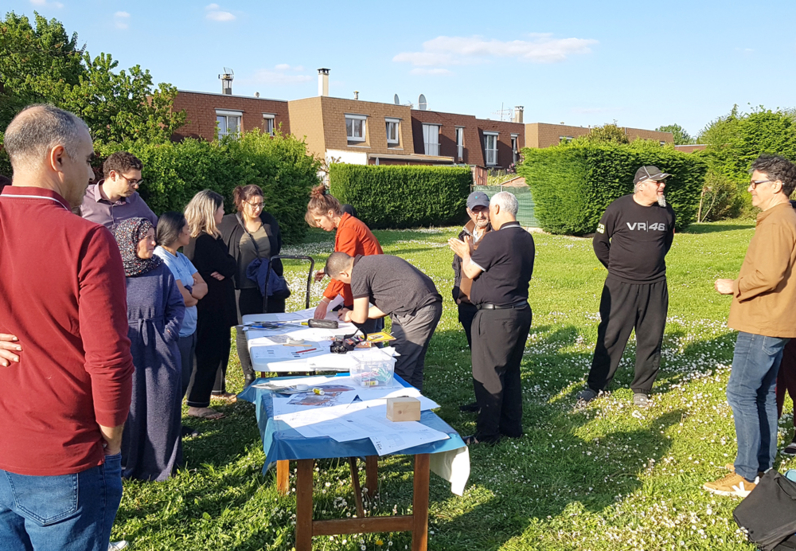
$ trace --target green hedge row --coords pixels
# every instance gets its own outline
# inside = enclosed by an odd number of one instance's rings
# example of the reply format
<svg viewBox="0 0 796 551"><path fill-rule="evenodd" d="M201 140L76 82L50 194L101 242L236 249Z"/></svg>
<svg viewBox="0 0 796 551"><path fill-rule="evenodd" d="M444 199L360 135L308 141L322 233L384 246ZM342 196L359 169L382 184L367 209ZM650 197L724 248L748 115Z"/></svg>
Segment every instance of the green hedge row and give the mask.
<svg viewBox="0 0 796 551"><path fill-rule="evenodd" d="M665 193L677 216L677 230L682 229L695 221L699 200L708 165L700 157L676 151L672 146L662 147L656 142L637 141L627 145L596 143L578 143L542 149L523 149L524 163L517 169L529 184L535 203L535 214L544 230L556 234L583 235L594 231L607 205L619 197L633 192L633 180L636 170L643 165L654 165L673 176L667 180Z"/></svg>
<svg viewBox="0 0 796 551"><path fill-rule="evenodd" d="M330 192L342 203L352 204L356 208L358 217L373 229L448 225L463 222L466 218L466 199L472 184L472 174L469 168L452 167L375 166L332 164L330 168Z"/></svg>
<svg viewBox="0 0 796 551"><path fill-rule="evenodd" d="M304 217L310 189L319 183L318 174L320 163L307 153L305 143L289 135L270 136L256 131L245 133L238 138L210 142L191 139L176 143L152 144L142 142L127 144L112 144L99 149L99 162L115 151L128 151L140 158L144 164L142 176L145 181L139 192L156 214L171 210L180 212L196 193L204 189L210 189L224 195L226 212L235 212L231 191L238 185L258 184L265 194L265 210L274 215L279 223L285 243L300 242L308 229Z"/></svg>

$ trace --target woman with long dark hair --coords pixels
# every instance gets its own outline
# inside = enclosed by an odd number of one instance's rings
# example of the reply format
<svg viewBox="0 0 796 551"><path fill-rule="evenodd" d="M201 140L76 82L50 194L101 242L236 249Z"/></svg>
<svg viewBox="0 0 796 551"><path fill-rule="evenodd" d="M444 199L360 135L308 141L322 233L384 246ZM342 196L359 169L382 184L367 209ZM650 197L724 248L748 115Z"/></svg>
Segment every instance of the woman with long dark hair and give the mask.
<svg viewBox="0 0 796 551"><path fill-rule="evenodd" d="M235 300L233 279L237 269L236 260L229 255L218 228L224 215L223 196L209 190L204 190L195 195L184 210L190 230L191 240L184 248L186 257L191 261L208 286L208 293L197 305L198 318L197 324L196 367L192 385L188 393L189 416L216 419L224 415L209 408L211 393L222 399L230 399L234 396L226 393L225 377L230 351L230 328L236 324Z"/></svg>

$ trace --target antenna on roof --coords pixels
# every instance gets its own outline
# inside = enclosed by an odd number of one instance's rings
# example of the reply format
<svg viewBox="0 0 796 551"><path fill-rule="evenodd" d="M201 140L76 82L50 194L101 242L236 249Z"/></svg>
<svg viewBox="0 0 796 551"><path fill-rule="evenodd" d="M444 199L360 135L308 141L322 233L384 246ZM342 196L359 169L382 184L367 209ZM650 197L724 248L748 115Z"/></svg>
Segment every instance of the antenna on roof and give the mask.
<svg viewBox="0 0 796 551"><path fill-rule="evenodd" d="M396 105L400 105L400 103L399 96L396 94L394 94L394 104Z"/></svg>
<svg viewBox="0 0 796 551"><path fill-rule="evenodd" d="M418 102L419 110L426 110L428 105L427 102L426 97L421 93L419 97Z"/></svg>

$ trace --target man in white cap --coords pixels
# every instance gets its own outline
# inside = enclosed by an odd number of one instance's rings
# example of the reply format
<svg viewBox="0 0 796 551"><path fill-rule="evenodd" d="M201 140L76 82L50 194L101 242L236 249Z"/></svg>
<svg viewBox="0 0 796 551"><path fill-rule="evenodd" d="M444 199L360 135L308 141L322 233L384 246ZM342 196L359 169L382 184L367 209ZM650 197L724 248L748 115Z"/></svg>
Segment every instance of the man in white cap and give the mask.
<svg viewBox="0 0 796 551"><path fill-rule="evenodd" d="M637 343L635 374L631 387L634 393L634 405L646 408L649 404L649 395L659 370L661 347L668 307L665 257L673 242L675 219L674 211L666 202L664 191L666 180L670 175L653 166L643 166L637 170L634 180L634 193L615 200L607 208L600 221L593 239L593 246L597 257L608 271L600 303L601 321L598 328L598 338L588 379L588 388L579 393L578 399L585 403L593 400L613 379L631 332L635 329Z"/></svg>

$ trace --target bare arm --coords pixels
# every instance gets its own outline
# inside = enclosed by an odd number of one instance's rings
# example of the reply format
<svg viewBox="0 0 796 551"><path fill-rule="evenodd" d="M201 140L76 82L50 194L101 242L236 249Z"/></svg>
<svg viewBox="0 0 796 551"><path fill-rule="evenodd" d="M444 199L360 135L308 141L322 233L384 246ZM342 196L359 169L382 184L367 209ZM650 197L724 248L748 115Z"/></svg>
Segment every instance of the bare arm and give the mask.
<svg viewBox="0 0 796 551"><path fill-rule="evenodd" d="M449 239L449 245L452 251L462 258L462 271L469 279L475 279L482 273L482 269L473 263L472 262L471 257L472 243L470 237L465 237L464 241L457 239Z"/></svg>
<svg viewBox="0 0 796 551"><path fill-rule="evenodd" d="M99 425L102 436L105 442L104 449L105 447L105 455L114 455L121 453L122 437L124 425L120 425L115 427L108 427L101 425Z"/></svg>
<svg viewBox="0 0 796 551"><path fill-rule="evenodd" d="M191 294L197 301L201 299L206 295L208 291L207 284L200 274L196 271L193 275L194 284L192 288Z"/></svg>

